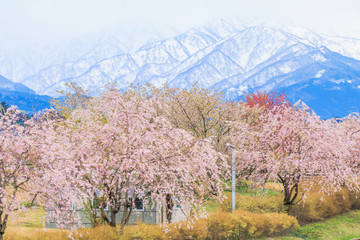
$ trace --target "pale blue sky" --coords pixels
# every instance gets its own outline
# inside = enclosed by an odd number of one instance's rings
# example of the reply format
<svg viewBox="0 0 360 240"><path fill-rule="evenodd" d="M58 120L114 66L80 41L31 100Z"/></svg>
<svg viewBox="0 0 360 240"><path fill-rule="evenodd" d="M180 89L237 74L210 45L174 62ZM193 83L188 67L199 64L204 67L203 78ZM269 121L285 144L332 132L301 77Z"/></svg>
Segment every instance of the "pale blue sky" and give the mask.
<svg viewBox="0 0 360 240"><path fill-rule="evenodd" d="M193 26L205 23L213 19L229 17L247 17L268 19L287 20L291 22L323 33L343 35L350 35L354 32L360 33L360 0L354 0L238 0L113 0L0 0L0 43L3 47L9 45L20 45L26 42L37 43L46 43L50 41L75 37L89 33L99 31L107 27L116 26L127 29L151 25L160 28L165 25L172 27L178 30L183 31Z"/></svg>

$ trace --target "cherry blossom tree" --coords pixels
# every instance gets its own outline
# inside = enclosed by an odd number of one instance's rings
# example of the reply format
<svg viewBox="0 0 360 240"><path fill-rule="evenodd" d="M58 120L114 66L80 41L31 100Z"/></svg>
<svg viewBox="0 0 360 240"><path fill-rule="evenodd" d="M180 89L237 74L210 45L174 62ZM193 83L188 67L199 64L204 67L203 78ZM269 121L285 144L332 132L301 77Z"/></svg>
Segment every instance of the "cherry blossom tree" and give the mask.
<svg viewBox="0 0 360 240"><path fill-rule="evenodd" d="M32 153L28 133L28 127L26 122L26 115L14 107L9 107L0 118L0 239L2 239L6 229L9 217L11 216L15 216L17 212L25 211L26 207L32 205L37 195L35 190L33 189L32 178L33 175L36 170L33 165L35 159Z"/></svg>
<svg viewBox="0 0 360 240"><path fill-rule="evenodd" d="M343 144L347 146L346 157L347 155L347 164L355 171L360 172L360 115L357 113L353 113L344 118L332 120L332 121L336 122L337 128L337 137L339 141L343 141Z"/></svg>
<svg viewBox="0 0 360 240"><path fill-rule="evenodd" d="M263 183L268 180L278 180L283 185L284 191L284 204L289 205L293 204L299 194L298 187L300 182L310 185L317 181L322 187L321 191L326 192L330 189L335 191L345 184L358 187L357 177L354 171L346 162L348 151L345 142L338 139L342 134L335 121L324 121L307 109L297 106L291 107L284 105L275 107L273 111L269 111L260 115L257 124L250 125L242 121L231 122L231 126L237 130L232 139L233 144L237 146L237 150L238 167L239 171L249 179L257 179L259 184Z"/></svg>
<svg viewBox="0 0 360 240"><path fill-rule="evenodd" d="M226 146L231 130L226 123L233 115L233 104L224 102L221 93L220 93L211 89L204 89L195 84L189 89L179 89L174 87L172 88L166 85L159 88L149 85L145 88L141 88L135 89L145 96L152 96L157 99L157 106L158 114L167 118L174 127L183 129L189 132L198 139L206 139L210 140L215 149L225 154L229 154L229 150ZM166 196L167 208L171 208L173 204L170 196Z"/></svg>
<svg viewBox="0 0 360 240"><path fill-rule="evenodd" d="M28 121L30 126L29 131L30 139L32 147L32 151L36 153L36 166L37 172L33 176L33 180L39 196L38 204L48 210L49 217L55 220L57 225L62 228L75 228L78 223L78 216L74 215L75 211L71 211L72 205L76 204L81 207L85 196L75 183L77 179L81 179L79 172L74 164L70 150L73 144L69 139L65 138L72 129L66 127L64 118L57 112L53 110L49 110L38 113Z"/></svg>
<svg viewBox="0 0 360 240"><path fill-rule="evenodd" d="M89 103L90 98L91 100L91 96L89 96L89 92L83 89L71 81L70 83L65 83L65 87L67 88L67 91L63 90L58 93L60 93L65 97L61 99L52 99L51 104L55 109L58 112L65 118L70 116L73 110L79 107L86 107Z"/></svg>
<svg viewBox="0 0 360 240"><path fill-rule="evenodd" d="M156 104L153 99L146 99L131 91L123 94L113 91L108 91L99 97L90 99L88 104L77 107L70 112L67 117L54 127L54 124L43 124L41 146L47 146L42 153L42 158L51 163L49 167L54 180L60 185L61 189L52 188L51 192L59 194L66 191L61 197L80 203L94 197L99 201L102 213L104 206L109 205L110 213L110 220L105 214L101 214L103 221L108 222L114 227L116 223L116 214L122 211L121 226L126 225L130 218L136 198L141 199L146 203L160 202L171 195L172 202L181 206L186 204L200 208L205 196L209 194L209 189L216 190L216 195L220 198L222 191L222 169L227 167L226 161L222 155L215 151L209 142L205 140L198 140L186 131L174 127L162 116L157 113ZM78 199L71 198L76 195Z"/></svg>
<svg viewBox="0 0 360 240"><path fill-rule="evenodd" d="M223 150L229 130L228 126L225 124L228 114L227 106L219 92L212 90L201 88L194 84L189 90L185 89L171 88L166 85L162 86L164 87L158 88L151 86L144 91L154 95L161 104L157 109L174 125L172 126L186 130L199 139L203 139L207 138L212 140L213 144L217 150Z"/></svg>

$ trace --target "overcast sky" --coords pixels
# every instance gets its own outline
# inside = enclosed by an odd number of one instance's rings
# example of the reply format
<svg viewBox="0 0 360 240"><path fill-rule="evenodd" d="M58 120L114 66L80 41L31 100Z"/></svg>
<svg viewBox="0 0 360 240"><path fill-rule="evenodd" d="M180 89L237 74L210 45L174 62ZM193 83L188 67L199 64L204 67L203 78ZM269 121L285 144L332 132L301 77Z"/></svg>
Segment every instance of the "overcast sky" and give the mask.
<svg viewBox="0 0 360 240"><path fill-rule="evenodd" d="M0 43L3 47L9 45L20 45L26 43L45 43L55 40L71 38L94 32L100 31L105 28L115 26L126 29L136 28L150 25L160 28L165 25L183 31L195 25L199 25L214 19L230 17L272 19L280 21L286 20L298 25L312 29L318 32L334 35L351 35L355 32L360 33L360 0L355 0L0 0Z"/></svg>

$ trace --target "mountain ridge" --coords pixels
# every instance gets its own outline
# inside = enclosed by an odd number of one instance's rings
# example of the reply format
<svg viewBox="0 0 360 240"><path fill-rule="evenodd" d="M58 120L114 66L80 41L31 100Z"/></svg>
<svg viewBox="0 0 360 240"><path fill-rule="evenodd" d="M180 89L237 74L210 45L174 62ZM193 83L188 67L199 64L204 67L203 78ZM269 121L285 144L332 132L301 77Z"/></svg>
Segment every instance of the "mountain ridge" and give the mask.
<svg viewBox="0 0 360 240"><path fill-rule="evenodd" d="M10 105L16 105L20 109L29 112L36 112L45 108L50 108L50 101L52 98L48 96L42 96L38 95L32 90L24 85L20 83L15 83L8 79L0 75L0 102L4 101Z"/></svg>
<svg viewBox="0 0 360 240"><path fill-rule="evenodd" d="M339 82L353 81L350 85L338 85L351 94L357 94L360 84L360 40L355 38L327 37L303 28L290 27L280 28L268 26L252 26L238 25L225 21L219 21L214 23L193 28L181 34L154 42L147 43L133 52L120 52L114 55L105 57L96 55L96 51L92 51L95 60L88 61L87 57L80 58L75 61L50 66L41 70L36 74L20 81L25 85L33 87L38 94L59 97L58 90L65 90L65 83L74 82L96 95L107 82L116 82L120 88L126 89L132 84L142 84L149 83L159 86L167 82L170 87L190 88L196 81L200 87L213 88L223 92L226 99L236 99L243 94L255 90L266 90L287 89L292 97L297 97L301 99L300 92L290 86L301 84L307 84L312 80L330 81L330 85ZM323 89L328 85L322 84Z"/></svg>

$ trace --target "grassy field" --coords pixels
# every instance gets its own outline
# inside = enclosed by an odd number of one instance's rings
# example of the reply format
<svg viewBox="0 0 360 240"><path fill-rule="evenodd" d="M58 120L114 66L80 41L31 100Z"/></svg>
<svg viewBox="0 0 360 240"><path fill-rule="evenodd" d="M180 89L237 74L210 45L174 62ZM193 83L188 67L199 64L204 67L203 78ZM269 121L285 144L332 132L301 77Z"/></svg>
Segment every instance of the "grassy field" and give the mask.
<svg viewBox="0 0 360 240"><path fill-rule="evenodd" d="M321 222L318 222L302 226L295 231L295 233L301 236L306 239L311 239L311 240L315 239L324 240L347 240L355 238L360 238L360 210L356 210L358 211L353 211L346 214L340 215L326 220ZM302 239L300 238L296 238L282 237L281 239Z"/></svg>

